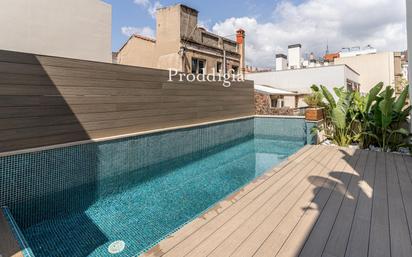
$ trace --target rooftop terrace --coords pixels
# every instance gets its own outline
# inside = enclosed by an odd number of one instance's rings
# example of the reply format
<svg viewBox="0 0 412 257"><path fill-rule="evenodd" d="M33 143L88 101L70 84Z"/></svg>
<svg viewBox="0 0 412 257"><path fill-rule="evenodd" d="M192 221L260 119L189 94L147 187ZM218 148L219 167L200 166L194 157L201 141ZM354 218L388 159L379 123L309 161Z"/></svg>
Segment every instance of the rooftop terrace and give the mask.
<svg viewBox="0 0 412 257"><path fill-rule="evenodd" d="M308 146L292 156L289 160L220 203L145 253L141 257L204 256L302 256L306 257L367 256L412 256L411 235L412 227L412 158L407 156L321 146Z"/></svg>

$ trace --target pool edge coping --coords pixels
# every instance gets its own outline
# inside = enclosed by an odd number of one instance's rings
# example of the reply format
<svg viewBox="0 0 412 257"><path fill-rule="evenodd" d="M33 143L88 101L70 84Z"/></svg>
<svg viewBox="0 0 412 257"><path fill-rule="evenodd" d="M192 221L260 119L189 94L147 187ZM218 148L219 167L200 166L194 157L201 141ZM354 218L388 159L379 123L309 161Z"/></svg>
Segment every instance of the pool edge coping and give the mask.
<svg viewBox="0 0 412 257"><path fill-rule="evenodd" d="M249 116L245 116L228 119L217 120L213 121L197 123L187 125L170 127L158 129L149 130L138 132L118 135L109 137L105 137L72 142L39 147L25 149L19 150L11 151L0 153L0 157L4 157L9 156L21 154L38 152L42 151L55 149L74 146L87 144L92 143L104 142L109 141L122 139L130 137L140 136L153 134L172 131L175 130L185 129L216 124L234 121L250 119L255 117L255 115L251 115Z"/></svg>
<svg viewBox="0 0 412 257"><path fill-rule="evenodd" d="M234 118L218 120L196 123L187 125L164 128L144 131L133 133L123 134L109 137L105 137L72 142L39 147L25 149L5 152L0 153L0 157L4 157L22 154L39 152L47 150L51 150L61 148L68 147L93 143L103 142L122 139L130 137L147 135L177 130L217 124L222 123L234 121L244 120L252 118L270 118L293 119L302 119L306 121L304 116L295 116L273 115L250 115L248 116L243 116Z"/></svg>

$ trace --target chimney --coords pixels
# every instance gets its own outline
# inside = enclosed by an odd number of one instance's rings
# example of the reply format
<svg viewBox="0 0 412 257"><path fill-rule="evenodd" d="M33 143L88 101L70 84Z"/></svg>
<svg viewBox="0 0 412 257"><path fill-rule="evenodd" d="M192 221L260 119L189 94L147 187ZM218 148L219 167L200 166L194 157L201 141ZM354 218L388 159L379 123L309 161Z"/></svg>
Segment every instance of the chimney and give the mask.
<svg viewBox="0 0 412 257"><path fill-rule="evenodd" d="M236 39L238 46L238 52L240 55L240 65L241 71L243 76L245 76L245 32L243 29L239 29L236 33Z"/></svg>
<svg viewBox="0 0 412 257"><path fill-rule="evenodd" d="M315 56L313 52L311 52L309 57L309 61L312 63L316 63L316 61Z"/></svg>
<svg viewBox="0 0 412 257"><path fill-rule="evenodd" d="M289 69L300 69L301 67L301 48L302 48L301 44L297 44L293 45L289 45L288 48L288 61Z"/></svg>
<svg viewBox="0 0 412 257"><path fill-rule="evenodd" d="M279 71L286 70L288 66L287 61L287 56L283 54L276 54L276 71Z"/></svg>

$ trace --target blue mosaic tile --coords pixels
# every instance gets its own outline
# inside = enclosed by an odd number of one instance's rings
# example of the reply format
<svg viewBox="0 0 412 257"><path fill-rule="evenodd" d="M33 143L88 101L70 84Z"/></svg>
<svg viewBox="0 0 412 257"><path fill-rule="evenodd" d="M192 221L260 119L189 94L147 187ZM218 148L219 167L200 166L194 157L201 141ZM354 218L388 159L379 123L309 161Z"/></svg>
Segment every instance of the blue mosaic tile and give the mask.
<svg viewBox="0 0 412 257"><path fill-rule="evenodd" d="M304 145L308 139L306 123L300 119L251 118L242 120L127 138L99 143L93 143L0 158L0 205L9 207L16 221L21 228L36 256L107 256L107 246L115 240L125 240L127 248L120 256L131 256L147 248L195 217L214 204L281 161Z"/></svg>
<svg viewBox="0 0 412 257"><path fill-rule="evenodd" d="M263 137L265 136L271 138L278 138L283 140L302 141L302 140L306 141L306 123L304 119L296 118L273 118L259 117L254 119L255 123L254 124L254 132L255 136L259 136Z"/></svg>

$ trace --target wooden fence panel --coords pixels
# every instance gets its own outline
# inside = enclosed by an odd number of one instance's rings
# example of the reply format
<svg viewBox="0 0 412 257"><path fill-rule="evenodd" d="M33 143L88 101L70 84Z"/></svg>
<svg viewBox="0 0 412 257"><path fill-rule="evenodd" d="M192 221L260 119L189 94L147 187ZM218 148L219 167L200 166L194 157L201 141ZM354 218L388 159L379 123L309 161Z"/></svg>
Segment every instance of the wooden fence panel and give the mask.
<svg viewBox="0 0 412 257"><path fill-rule="evenodd" d="M5 51L0 51L0 152L4 152L100 138L116 136L163 128L195 124L196 123L254 115L253 82L249 81L232 83L232 87L224 88L221 82L168 82L168 71L86 61Z"/></svg>

